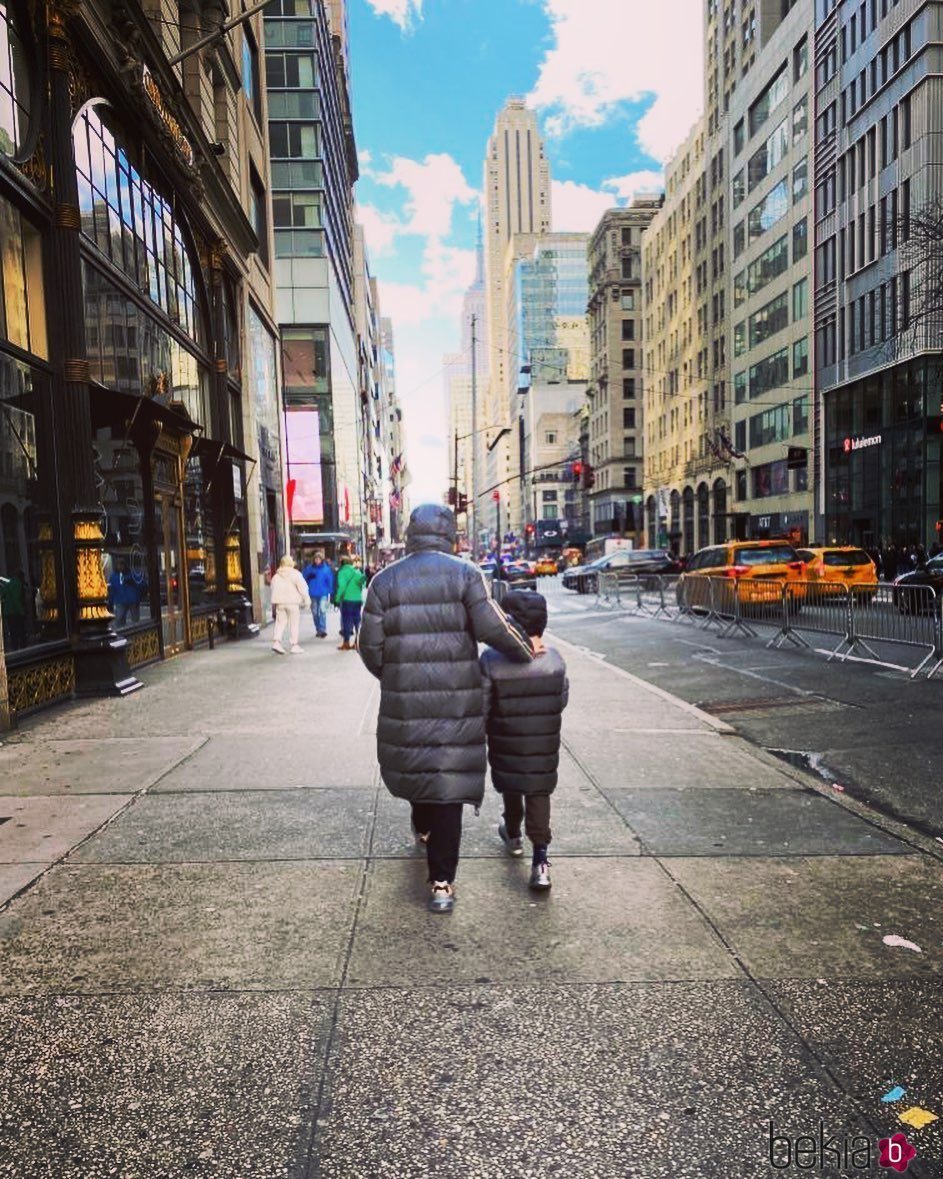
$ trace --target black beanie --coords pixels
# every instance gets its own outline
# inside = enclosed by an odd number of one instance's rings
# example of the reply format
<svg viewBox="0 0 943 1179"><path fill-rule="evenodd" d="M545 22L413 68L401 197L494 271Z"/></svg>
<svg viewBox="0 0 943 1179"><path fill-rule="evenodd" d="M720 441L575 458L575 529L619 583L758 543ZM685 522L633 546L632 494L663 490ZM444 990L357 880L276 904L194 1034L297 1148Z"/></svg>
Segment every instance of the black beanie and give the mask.
<svg viewBox="0 0 943 1179"><path fill-rule="evenodd" d="M546 600L541 594L531 591L514 591L507 594L501 603L503 610L523 627L528 636L541 636L546 628L548 615Z"/></svg>

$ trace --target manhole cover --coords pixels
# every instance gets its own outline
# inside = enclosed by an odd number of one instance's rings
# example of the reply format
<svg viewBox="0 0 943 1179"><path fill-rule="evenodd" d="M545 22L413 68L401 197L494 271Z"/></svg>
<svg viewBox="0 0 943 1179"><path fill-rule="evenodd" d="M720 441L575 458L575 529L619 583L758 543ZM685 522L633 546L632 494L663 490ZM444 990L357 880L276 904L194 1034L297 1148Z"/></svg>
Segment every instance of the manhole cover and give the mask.
<svg viewBox="0 0 943 1179"><path fill-rule="evenodd" d="M794 696L788 697L763 697L743 699L728 701L711 701L698 703L698 707L712 714L790 707L795 707L797 703L804 702L799 700Z"/></svg>

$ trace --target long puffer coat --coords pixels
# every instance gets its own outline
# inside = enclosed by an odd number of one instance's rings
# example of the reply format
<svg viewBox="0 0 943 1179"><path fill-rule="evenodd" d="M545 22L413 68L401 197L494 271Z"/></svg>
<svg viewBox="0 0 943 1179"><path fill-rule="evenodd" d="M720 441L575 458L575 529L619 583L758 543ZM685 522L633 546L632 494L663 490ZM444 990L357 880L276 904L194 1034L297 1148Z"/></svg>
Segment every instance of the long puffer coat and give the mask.
<svg viewBox="0 0 943 1179"><path fill-rule="evenodd" d="M480 657L485 689L488 754L493 785L499 792L510 791L523 794L552 793L557 784L560 746L562 713L568 701L568 683L564 660L555 649L545 648L527 667L513 664L492 651L487 651Z"/></svg>
<svg viewBox="0 0 943 1179"><path fill-rule="evenodd" d="M415 802L481 804L486 766L483 691L477 643L486 643L516 662L527 663L533 658L530 642L516 623L511 622L489 596L483 576L475 566L451 554L455 541L455 518L449 510L437 505L422 505L413 512L407 532L406 557L376 574L369 587L359 638L359 653L368 670L382 681L377 741L382 780L393 795Z"/></svg>

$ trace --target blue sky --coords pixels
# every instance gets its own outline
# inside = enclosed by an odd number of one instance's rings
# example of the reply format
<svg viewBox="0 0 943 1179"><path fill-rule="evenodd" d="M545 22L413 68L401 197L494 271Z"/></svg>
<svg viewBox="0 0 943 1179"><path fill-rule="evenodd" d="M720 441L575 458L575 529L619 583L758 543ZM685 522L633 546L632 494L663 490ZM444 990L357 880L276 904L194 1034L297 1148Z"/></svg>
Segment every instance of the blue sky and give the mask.
<svg viewBox="0 0 943 1179"><path fill-rule="evenodd" d="M538 113L550 160L554 230L591 230L604 210L658 184L663 164L701 112L701 0L505 0L350 0L350 42L355 135L362 162L357 198L374 274L380 279L381 312L394 320L398 386L405 410L412 499L440 498L448 481L442 355L457 348L461 294L472 278L482 160L495 117L509 95L523 95Z"/></svg>

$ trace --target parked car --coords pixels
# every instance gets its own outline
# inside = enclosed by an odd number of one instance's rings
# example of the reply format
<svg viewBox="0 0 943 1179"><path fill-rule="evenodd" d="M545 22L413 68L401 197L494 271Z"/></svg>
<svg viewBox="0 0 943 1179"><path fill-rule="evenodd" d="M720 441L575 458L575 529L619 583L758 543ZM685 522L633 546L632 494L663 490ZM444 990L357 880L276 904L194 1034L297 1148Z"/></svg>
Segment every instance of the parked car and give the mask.
<svg viewBox="0 0 943 1179"><path fill-rule="evenodd" d="M781 603L784 583L793 603L798 607L806 592L804 581L805 566L790 542L775 540L754 540L750 541L733 541L699 550L689 560L676 588L678 603L697 609L707 609L711 600L710 578L723 578L731 583L730 604L735 601L754 608L775 607Z"/></svg>
<svg viewBox="0 0 943 1179"><path fill-rule="evenodd" d="M537 579L527 562L504 562L504 580L515 589L530 589L537 591Z"/></svg>
<svg viewBox="0 0 943 1179"><path fill-rule="evenodd" d="M932 558L923 565L912 571L903 574L895 579L892 592L894 605L901 614L930 612L935 606L939 611L943 602L943 553Z"/></svg>
<svg viewBox="0 0 943 1179"><path fill-rule="evenodd" d="M546 576L556 576L558 572L558 562L557 558L547 557L541 557L536 561L535 568L535 573L537 577Z"/></svg>
<svg viewBox="0 0 943 1179"><path fill-rule="evenodd" d="M831 589L840 593L844 586L853 590L856 599L871 601L877 592L878 574L874 562L863 549L850 546L813 546L796 550L798 558L805 563L805 579L817 594L827 594Z"/></svg>
<svg viewBox="0 0 943 1179"><path fill-rule="evenodd" d="M572 589L581 594L596 592L599 573L614 571L639 574L667 575L680 573L681 565L666 549L627 550L621 549L600 558L588 565L567 569L563 576L563 588Z"/></svg>

